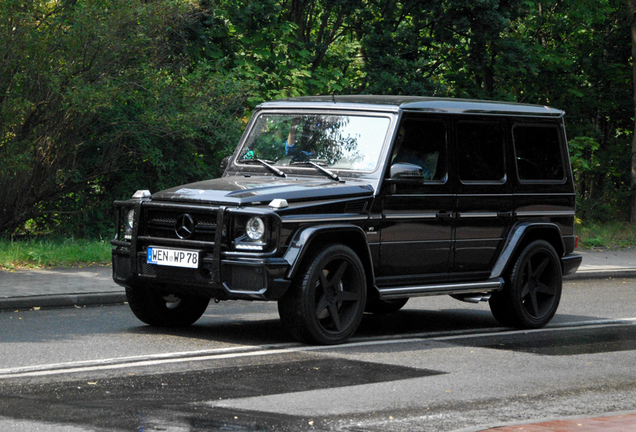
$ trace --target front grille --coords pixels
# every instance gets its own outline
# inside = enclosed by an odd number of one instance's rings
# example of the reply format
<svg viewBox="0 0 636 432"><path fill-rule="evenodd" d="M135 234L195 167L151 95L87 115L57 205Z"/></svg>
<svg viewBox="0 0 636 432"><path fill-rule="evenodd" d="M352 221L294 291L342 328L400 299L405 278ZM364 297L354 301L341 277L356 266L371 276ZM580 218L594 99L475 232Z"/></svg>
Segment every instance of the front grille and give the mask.
<svg viewBox="0 0 636 432"><path fill-rule="evenodd" d="M261 267L251 266L240 266L226 265L222 267L222 275L223 281L225 281L233 291L258 291L266 287L264 271Z"/></svg>
<svg viewBox="0 0 636 432"><path fill-rule="evenodd" d="M182 284L193 283L202 283L209 284L213 282L214 278L212 264L206 263L197 269L192 269L164 266L149 264L143 258L139 258L138 263L139 275L141 276L157 278L164 282L174 281Z"/></svg>
<svg viewBox="0 0 636 432"><path fill-rule="evenodd" d="M194 230L187 240L210 242L214 242L216 233L216 211L210 210L205 211L201 210L166 209L162 208L146 208L144 212L144 224L147 237L170 239L179 239L176 230L178 217L187 213L194 221Z"/></svg>

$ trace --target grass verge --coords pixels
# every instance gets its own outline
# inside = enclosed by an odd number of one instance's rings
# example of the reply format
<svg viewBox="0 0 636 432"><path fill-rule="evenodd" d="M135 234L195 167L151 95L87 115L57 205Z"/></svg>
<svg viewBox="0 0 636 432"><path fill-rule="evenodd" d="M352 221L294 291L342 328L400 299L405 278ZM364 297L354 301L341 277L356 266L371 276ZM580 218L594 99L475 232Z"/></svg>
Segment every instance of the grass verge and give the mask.
<svg viewBox="0 0 636 432"><path fill-rule="evenodd" d="M111 247L109 241L99 240L43 238L36 238L32 239L12 241L8 239L0 239L0 268L10 269L19 268L38 268L62 266L68 267L90 265L102 265L109 264L111 260Z"/></svg>
<svg viewBox="0 0 636 432"><path fill-rule="evenodd" d="M576 233L579 237L579 247L588 248L596 248L600 247L613 249L629 247L636 245L636 224L632 224L620 222L602 223L589 223L583 222L576 225Z"/></svg>

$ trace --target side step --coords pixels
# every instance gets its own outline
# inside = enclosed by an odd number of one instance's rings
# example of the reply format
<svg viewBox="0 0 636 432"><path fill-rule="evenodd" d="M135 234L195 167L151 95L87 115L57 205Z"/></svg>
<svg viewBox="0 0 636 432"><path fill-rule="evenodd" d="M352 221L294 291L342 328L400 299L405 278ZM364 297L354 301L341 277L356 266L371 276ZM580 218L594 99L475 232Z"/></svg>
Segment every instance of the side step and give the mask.
<svg viewBox="0 0 636 432"><path fill-rule="evenodd" d="M503 278L495 278L484 281L477 282L434 284L415 286L406 286L383 288L378 289L381 299L384 300L419 296L440 295L444 294L451 295L457 295L463 297L468 297L460 295L475 293L485 293L497 291L502 289L504 284Z"/></svg>

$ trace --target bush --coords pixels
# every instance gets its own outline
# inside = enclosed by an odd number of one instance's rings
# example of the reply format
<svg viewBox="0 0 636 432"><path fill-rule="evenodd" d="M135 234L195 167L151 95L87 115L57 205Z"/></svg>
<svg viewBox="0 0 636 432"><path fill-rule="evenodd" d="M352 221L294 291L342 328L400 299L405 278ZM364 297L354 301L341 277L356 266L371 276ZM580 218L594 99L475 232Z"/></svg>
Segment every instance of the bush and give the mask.
<svg viewBox="0 0 636 432"><path fill-rule="evenodd" d="M0 4L0 159L0 232L13 233L20 229L38 232L54 230L68 235L97 236L113 222L109 209L114 199L127 197L136 189L155 189L216 175L220 160L240 136L242 110L250 88L230 74L204 64L195 64L187 56L187 28L199 18L188 2L161 0L150 2L139 0L89 0L78 2L35 1L7 1Z"/></svg>

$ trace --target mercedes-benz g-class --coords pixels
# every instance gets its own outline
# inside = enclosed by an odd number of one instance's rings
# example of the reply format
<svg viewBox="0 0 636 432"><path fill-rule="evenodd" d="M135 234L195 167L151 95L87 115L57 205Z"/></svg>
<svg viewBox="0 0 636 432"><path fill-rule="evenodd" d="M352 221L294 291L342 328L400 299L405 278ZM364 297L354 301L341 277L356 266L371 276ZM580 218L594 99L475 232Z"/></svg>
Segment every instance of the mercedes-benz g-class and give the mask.
<svg viewBox="0 0 636 432"><path fill-rule="evenodd" d="M137 191L130 200L116 202L118 216L112 256L114 281L125 287L131 311L143 322L157 326L190 326L205 312L210 299L277 301L280 317L286 329L298 340L321 344L343 343L355 333L365 313L397 312L413 296L448 295L467 302L488 301L495 318L503 325L521 328L539 328L550 322L559 305L563 276L577 270L582 258L573 253L576 241L574 233L575 195L562 112L550 107L483 101L397 96L328 96L296 98L271 102L258 106L221 178L179 186L159 192Z"/></svg>

